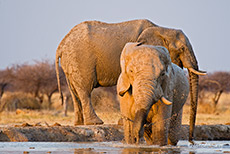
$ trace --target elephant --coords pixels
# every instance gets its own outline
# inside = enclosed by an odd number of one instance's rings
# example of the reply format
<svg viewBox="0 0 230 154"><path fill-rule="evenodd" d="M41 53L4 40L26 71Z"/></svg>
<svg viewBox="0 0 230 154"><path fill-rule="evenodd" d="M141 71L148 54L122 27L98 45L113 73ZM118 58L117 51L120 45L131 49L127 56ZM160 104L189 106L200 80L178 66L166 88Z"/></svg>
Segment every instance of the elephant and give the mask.
<svg viewBox="0 0 230 154"><path fill-rule="evenodd" d="M143 136L147 144L161 145L161 146L170 144L172 145L176 145L180 138L181 125L183 104L185 104L189 91L189 82L183 70L178 66L172 62L168 51L165 47L159 46L145 45L141 43L127 43L122 51L120 61L121 69L121 73L118 79L117 88L117 92L120 102L120 108L123 118L124 134L125 142L129 144L140 143L140 140Z"/></svg>
<svg viewBox="0 0 230 154"><path fill-rule="evenodd" d="M62 97L59 75L59 59L62 68L65 74L66 79L74 104L75 120L74 124L79 125L83 124L87 125L94 124L103 124L103 122L96 114L91 103L91 93L93 89L100 86L105 87L113 86L117 84L117 80L121 72L119 60L120 60L121 51L127 42L143 42L143 44L158 45L166 47L170 53L172 61L181 67L187 68L190 76L191 107L190 133L192 138L194 128L197 105L198 87L198 75L205 75L205 72L199 70L197 61L189 41L185 34L180 30L172 29L161 27L144 18L139 20L134 20L111 24L98 21L86 21L79 24L72 28L68 34L63 39L60 43L56 51L56 58L55 60L58 85L61 99Z"/></svg>

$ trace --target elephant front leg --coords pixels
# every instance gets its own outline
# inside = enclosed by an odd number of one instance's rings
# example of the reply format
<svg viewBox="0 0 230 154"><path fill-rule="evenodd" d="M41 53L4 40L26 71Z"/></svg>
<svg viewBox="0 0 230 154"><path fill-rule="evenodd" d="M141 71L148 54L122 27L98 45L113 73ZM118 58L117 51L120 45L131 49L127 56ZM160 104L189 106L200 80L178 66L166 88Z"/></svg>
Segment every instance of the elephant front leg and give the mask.
<svg viewBox="0 0 230 154"><path fill-rule="evenodd" d="M181 136L182 132L181 133L182 118L182 114L183 110L182 109L178 112L180 113L175 113L173 114L171 119L170 122L169 134L168 139L168 143L171 145L177 145L178 142Z"/></svg>
<svg viewBox="0 0 230 154"><path fill-rule="evenodd" d="M153 106L154 114L153 118L152 119L152 144L157 145L163 146L168 144L168 133L169 123L171 112L171 106L173 105L166 105L160 102L159 102Z"/></svg>
<svg viewBox="0 0 230 154"><path fill-rule="evenodd" d="M132 134L131 136L132 130L132 122L124 117L123 120L124 135L125 142L128 144L132 144Z"/></svg>
<svg viewBox="0 0 230 154"><path fill-rule="evenodd" d="M152 138L152 124L150 123L151 124L146 124L144 127L144 138L147 144L150 145L153 143Z"/></svg>

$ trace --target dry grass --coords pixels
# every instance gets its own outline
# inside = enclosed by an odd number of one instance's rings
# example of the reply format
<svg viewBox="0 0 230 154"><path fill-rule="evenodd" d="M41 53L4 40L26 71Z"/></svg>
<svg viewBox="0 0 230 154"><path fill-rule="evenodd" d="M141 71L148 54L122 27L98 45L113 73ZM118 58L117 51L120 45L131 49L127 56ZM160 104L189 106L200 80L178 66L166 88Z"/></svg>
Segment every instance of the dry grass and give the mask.
<svg viewBox="0 0 230 154"><path fill-rule="evenodd" d="M197 112L196 123L198 125L208 125L225 124L230 124L230 113L229 111L216 113L212 114L207 113L199 112L199 110L203 110L202 109L199 105L198 107L198 113ZM183 110L183 114L182 123L185 124L189 124L189 117L190 109L189 105L185 105L184 109Z"/></svg>
<svg viewBox="0 0 230 154"><path fill-rule="evenodd" d="M3 111L0 115L0 125L8 125L13 126L16 124L21 124L26 123L33 124L40 123L43 125L52 125L57 122L63 125L68 125L73 126L74 120L73 108L71 104L67 117L64 116L64 112L61 105L60 100L59 102L57 93L53 98L54 103L52 106L53 109L49 111L44 109L48 104L43 104L42 110L37 110L19 109L15 111ZM94 106L99 117L107 124L117 124L118 120L121 118L119 110L119 104L115 96L103 89L99 89L94 92L92 97ZM211 109L211 105L207 103L199 104L198 109L197 120L197 124L201 125L204 124L230 124L230 94L223 94L218 105L217 112L213 114L207 111ZM182 124L189 124L189 105L186 104L183 111L183 115Z"/></svg>
<svg viewBox="0 0 230 154"><path fill-rule="evenodd" d="M46 123L50 125L54 124L56 122L63 124L68 125L73 123L72 120L73 115L70 114L70 116L66 117L63 116L59 113L53 111L39 110L41 111L31 110L18 110L15 112L9 112L5 111L0 114L0 124L3 125L8 125L13 126L16 124L21 124L25 123L34 124L40 123L42 124L46 124Z"/></svg>

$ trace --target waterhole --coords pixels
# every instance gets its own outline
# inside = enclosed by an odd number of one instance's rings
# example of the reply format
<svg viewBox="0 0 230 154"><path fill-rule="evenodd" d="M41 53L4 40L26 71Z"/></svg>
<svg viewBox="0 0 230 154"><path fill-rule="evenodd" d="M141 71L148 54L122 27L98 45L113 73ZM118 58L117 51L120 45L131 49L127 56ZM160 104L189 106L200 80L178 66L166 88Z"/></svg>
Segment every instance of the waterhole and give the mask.
<svg viewBox="0 0 230 154"><path fill-rule="evenodd" d="M139 154L170 153L176 154L197 153L230 153L230 141L195 141L195 145L191 145L188 141L180 140L177 146L165 146L161 147L159 146L142 144L140 145L132 145L124 144L120 142L83 142L79 143L69 142L0 142L0 153L3 154L25 153L32 154L42 153L73 154L96 154L100 153L117 154L115 153L122 154Z"/></svg>

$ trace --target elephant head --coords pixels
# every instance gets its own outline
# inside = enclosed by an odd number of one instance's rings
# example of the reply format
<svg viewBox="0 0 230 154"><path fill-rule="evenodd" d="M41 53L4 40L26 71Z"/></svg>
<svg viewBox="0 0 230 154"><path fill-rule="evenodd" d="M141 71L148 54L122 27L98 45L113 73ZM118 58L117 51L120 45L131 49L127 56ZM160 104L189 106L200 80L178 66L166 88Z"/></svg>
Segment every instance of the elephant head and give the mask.
<svg viewBox="0 0 230 154"><path fill-rule="evenodd" d="M118 80L117 89L119 95L123 96L126 92L131 91L131 95L133 96L134 103L131 110L135 110L131 113L132 115L133 124L132 127L132 139L131 143L138 143L143 134L143 127L146 122L147 117L152 105L160 101L167 105L171 105L172 103L168 95L170 89L166 86L170 81L170 73L172 69L170 56L166 48L158 46L144 45L139 44L141 43L127 43L123 49L120 60L121 64L121 73ZM166 132L162 131L158 134L164 136ZM165 141L162 145L166 143Z"/></svg>
<svg viewBox="0 0 230 154"><path fill-rule="evenodd" d="M143 31L141 35L139 37L137 41L145 44L154 45L160 45L166 47L169 51L172 62L181 67L182 68L184 67L188 69L190 81L190 92L191 100L190 121L189 141L192 142L193 138L193 134L195 125L197 107L198 95L198 85L199 75L206 75L206 71L200 71L198 67L198 64L191 45L188 38L186 36L181 30L171 29L160 27L150 27Z"/></svg>

